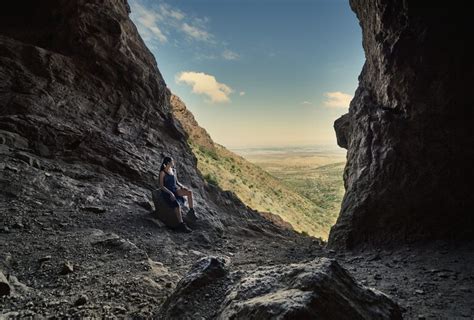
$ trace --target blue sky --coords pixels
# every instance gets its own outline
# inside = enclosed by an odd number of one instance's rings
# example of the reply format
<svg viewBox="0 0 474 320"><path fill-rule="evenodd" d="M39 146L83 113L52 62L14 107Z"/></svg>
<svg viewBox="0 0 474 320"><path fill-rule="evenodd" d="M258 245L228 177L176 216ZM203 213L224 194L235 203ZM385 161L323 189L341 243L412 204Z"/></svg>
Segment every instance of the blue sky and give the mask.
<svg viewBox="0 0 474 320"><path fill-rule="evenodd" d="M333 121L347 111L348 104L357 86L357 79L364 61L364 56L361 43L361 31L355 16L346 0L178 0L170 1L148 0L130 0L132 12L131 17L148 46L155 56L160 70L169 88L182 99L198 121L210 134L215 141L229 148L267 146L290 146L314 144L335 144Z"/></svg>

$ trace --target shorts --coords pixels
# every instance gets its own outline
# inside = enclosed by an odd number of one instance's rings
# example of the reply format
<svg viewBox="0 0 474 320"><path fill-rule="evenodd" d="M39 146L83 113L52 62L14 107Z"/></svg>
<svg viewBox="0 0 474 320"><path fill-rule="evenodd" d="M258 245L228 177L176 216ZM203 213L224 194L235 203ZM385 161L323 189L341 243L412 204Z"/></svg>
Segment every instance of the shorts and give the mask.
<svg viewBox="0 0 474 320"><path fill-rule="evenodd" d="M167 192L162 191L161 194L161 195L166 202L167 202L170 207L174 208L178 207L183 206L185 202L185 198L174 193L176 200L171 200L171 197L169 193Z"/></svg>

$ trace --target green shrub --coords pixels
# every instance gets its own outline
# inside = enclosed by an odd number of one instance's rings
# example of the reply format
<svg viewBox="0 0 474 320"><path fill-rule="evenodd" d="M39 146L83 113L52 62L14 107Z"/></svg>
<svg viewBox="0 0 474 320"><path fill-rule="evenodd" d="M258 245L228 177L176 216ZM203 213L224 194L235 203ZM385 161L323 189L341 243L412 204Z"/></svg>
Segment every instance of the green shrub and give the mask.
<svg viewBox="0 0 474 320"><path fill-rule="evenodd" d="M205 173L204 178L208 183L213 185L218 186L218 182L216 176L213 174L206 174Z"/></svg>
<svg viewBox="0 0 474 320"><path fill-rule="evenodd" d="M209 158L211 158L215 160L219 160L219 157L215 151L201 146L199 146L199 149L203 155Z"/></svg>

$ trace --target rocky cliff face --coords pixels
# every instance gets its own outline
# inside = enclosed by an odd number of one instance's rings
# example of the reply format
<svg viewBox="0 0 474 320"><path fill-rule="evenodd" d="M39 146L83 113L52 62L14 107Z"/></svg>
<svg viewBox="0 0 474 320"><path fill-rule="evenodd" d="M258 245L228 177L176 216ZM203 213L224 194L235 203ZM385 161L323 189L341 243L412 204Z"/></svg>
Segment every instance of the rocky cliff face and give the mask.
<svg viewBox="0 0 474 320"><path fill-rule="evenodd" d="M0 75L0 132L1 152L8 159L22 159L29 164L37 163L38 169L64 171L68 165L81 173L66 173L72 176L81 175L94 177L98 172L116 180L123 180L130 184L131 189L142 188L139 193L145 193L156 187L158 170L163 156L170 155L176 160L180 179L195 189L198 202L204 205L203 216L229 202L205 183L196 169L196 159L186 143L187 135L171 113L170 104L171 95L158 69L154 58L144 44L135 27L128 17L129 9L127 1L49 1L35 4L20 1L2 11L0 38ZM19 198L22 189L32 181L16 178L16 172L4 171L0 192ZM41 193L45 200L52 194L61 198L60 203L70 202L71 195L65 187L62 195L53 191L58 187L46 179L36 191ZM71 205L81 205L87 200L87 192L70 191L77 198ZM115 180L104 184L106 197L113 201ZM252 217L259 217L234 198L233 209L244 211ZM232 216L222 216L208 221L213 225L222 228L222 221Z"/></svg>
<svg viewBox="0 0 474 320"><path fill-rule="evenodd" d="M206 130L200 127L194 116L186 107L183 101L176 95L172 94L170 101L172 112L175 117L180 123L189 137L189 139L198 145L213 151L215 148L214 142Z"/></svg>
<svg viewBox="0 0 474 320"><path fill-rule="evenodd" d="M144 185L151 185L162 154L167 153L172 154L189 169L186 173L189 179L197 175L191 168L195 165L195 160L183 140L184 133L174 121L169 110L169 93L152 56L145 46L128 16L129 8L125 1L70 1L66 4L60 1L50 1L26 6L26 1L19 1L16 11L2 11L1 54L2 64L0 129L20 135L37 155L53 159L62 158L69 162L80 161L106 169Z"/></svg>
<svg viewBox="0 0 474 320"><path fill-rule="evenodd" d="M363 34L363 45L366 56L366 62L359 78L359 85L347 115L334 122L339 145L348 149L347 164L344 176L346 191L338 221L331 231L329 244L334 247L351 247L366 243L404 242L413 240L443 238L474 238L473 198L470 185L473 178L472 164L474 160L472 125L474 98L469 92L473 80L474 70L466 40L472 38L474 32L467 13L455 6L446 7L428 6L412 1L349 1L359 20Z"/></svg>

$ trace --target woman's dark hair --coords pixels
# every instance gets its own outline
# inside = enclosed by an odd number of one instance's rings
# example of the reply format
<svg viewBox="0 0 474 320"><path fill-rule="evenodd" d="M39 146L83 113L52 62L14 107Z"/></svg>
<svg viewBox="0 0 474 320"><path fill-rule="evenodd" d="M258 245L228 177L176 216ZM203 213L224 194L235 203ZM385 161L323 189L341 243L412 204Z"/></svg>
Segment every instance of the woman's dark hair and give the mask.
<svg viewBox="0 0 474 320"><path fill-rule="evenodd" d="M172 158L167 156L165 157L164 158L160 168L160 172L163 171L167 164L169 164L172 160Z"/></svg>

